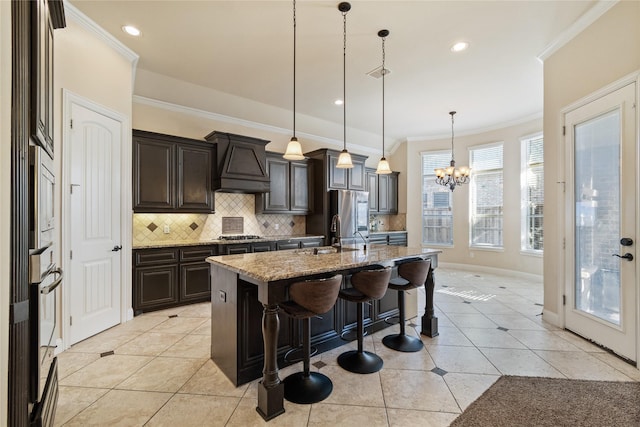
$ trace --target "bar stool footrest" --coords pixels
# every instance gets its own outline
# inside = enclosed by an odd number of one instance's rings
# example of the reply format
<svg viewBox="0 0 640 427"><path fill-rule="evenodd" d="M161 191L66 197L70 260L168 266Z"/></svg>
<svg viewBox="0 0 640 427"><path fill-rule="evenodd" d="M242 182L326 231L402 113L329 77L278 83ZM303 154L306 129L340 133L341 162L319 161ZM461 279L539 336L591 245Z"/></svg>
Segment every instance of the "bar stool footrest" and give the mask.
<svg viewBox="0 0 640 427"><path fill-rule="evenodd" d="M304 360L303 351L303 347L297 347L291 349L286 352L283 358L285 362L290 363L296 363ZM311 347L310 357L315 356L318 352L317 347Z"/></svg>
<svg viewBox="0 0 640 427"><path fill-rule="evenodd" d="M288 376L283 380L284 386L284 398L291 402L301 404L311 404L319 402L327 398L331 393L333 389L332 381L326 376L317 372L310 372L309 376L305 376L303 372L298 372Z"/></svg>
<svg viewBox="0 0 640 427"><path fill-rule="evenodd" d="M421 350L425 346L420 339L406 335L400 334L393 334L385 336L382 340L383 345L387 347L398 351L405 352L416 352Z"/></svg>

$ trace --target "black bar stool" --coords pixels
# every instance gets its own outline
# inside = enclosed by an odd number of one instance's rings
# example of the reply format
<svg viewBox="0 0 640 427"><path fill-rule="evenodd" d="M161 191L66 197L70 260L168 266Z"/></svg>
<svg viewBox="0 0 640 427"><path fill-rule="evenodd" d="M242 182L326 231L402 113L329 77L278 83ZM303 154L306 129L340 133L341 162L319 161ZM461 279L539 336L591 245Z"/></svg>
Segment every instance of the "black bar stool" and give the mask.
<svg viewBox="0 0 640 427"><path fill-rule="evenodd" d="M431 260L419 260L400 264L398 267L398 277L393 279L389 282L388 287L398 291L399 322L400 326L400 333L385 336L382 341L385 346L392 349L404 352L417 352L423 348L423 344L420 339L406 335L405 318L405 291L424 286L431 264Z"/></svg>
<svg viewBox="0 0 640 427"><path fill-rule="evenodd" d="M355 273L351 277L352 288L340 290L339 297L345 300L357 303L357 331L358 349L342 353L338 358L338 363L342 368L351 372L364 374L373 373L379 371L383 365L383 361L380 357L373 353L363 350L364 325L364 315L363 304L372 300L376 300L382 298L386 292L391 274L391 267L372 270L366 270Z"/></svg>
<svg viewBox="0 0 640 427"><path fill-rule="evenodd" d="M284 386L284 398L292 402L302 404L309 404L319 402L325 399L331 394L333 387L331 380L326 376L317 372L310 372L310 353L311 349L310 340L310 318L327 312L335 305L342 281L341 274L330 278L296 282L290 285L289 290L290 301L282 302L280 306L286 314L295 319L302 319L303 339L303 372L298 372L290 375L283 380Z"/></svg>

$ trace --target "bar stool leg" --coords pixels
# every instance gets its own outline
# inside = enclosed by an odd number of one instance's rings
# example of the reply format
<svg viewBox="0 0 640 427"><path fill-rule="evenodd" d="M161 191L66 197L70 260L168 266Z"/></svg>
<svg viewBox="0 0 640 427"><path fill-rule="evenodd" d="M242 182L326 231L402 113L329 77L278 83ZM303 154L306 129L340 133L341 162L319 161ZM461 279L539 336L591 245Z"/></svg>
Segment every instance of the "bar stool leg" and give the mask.
<svg viewBox="0 0 640 427"><path fill-rule="evenodd" d="M377 355L368 351L364 351L363 347L364 329L364 316L363 303L358 301L357 306L357 317L358 350L347 351L347 352L340 354L337 360L339 365L346 370L354 373L367 374L379 371L383 365L383 360Z"/></svg>
<svg viewBox="0 0 640 427"><path fill-rule="evenodd" d="M405 305L404 307L405 300L404 295L404 291L400 290L398 292L399 320L400 320L400 334L394 334L385 336L382 341L383 345L394 350L405 352L416 352L421 350L424 346L421 340L407 335L406 332Z"/></svg>
<svg viewBox="0 0 640 427"><path fill-rule="evenodd" d="M310 318L303 318L303 350L304 354L303 367L303 371L292 374L284 379L284 398L294 403L305 404L317 403L325 399L331 394L333 387L331 380L326 376L318 372L310 372L310 353L311 349L310 336Z"/></svg>

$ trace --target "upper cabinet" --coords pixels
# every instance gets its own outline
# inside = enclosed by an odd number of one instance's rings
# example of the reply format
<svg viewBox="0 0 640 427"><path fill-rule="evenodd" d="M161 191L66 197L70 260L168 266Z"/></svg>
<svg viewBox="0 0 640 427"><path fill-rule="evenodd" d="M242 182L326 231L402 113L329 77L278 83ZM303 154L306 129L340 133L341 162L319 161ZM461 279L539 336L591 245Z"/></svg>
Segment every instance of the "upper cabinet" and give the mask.
<svg viewBox="0 0 640 427"><path fill-rule="evenodd" d="M280 213L302 215L309 213L310 209L310 194L311 190L309 184L309 165L306 160L296 161L288 161L282 157L282 154L266 152L266 166L270 181L270 191L263 194L256 194L256 213Z"/></svg>
<svg viewBox="0 0 640 427"><path fill-rule="evenodd" d="M53 29L66 27L65 21L64 10L62 1L47 0L30 1L31 7L32 33L31 38L32 47L31 72L31 105L30 130L34 140L41 146L53 157L54 140L53 60L54 46Z"/></svg>
<svg viewBox="0 0 640 427"><path fill-rule="evenodd" d="M398 214L398 178L399 172L393 172L390 174L376 174L375 169L367 168L366 171L367 191L369 191L369 211L373 214Z"/></svg>
<svg viewBox="0 0 640 427"><path fill-rule="evenodd" d="M133 130L133 204L134 212L162 212L166 213L179 212L214 212L214 194L212 190L213 150L212 144L201 141L143 131Z"/></svg>
<svg viewBox="0 0 640 427"><path fill-rule="evenodd" d="M366 183L365 164L367 156L351 154L353 168L347 169L341 169L336 167L340 151L325 149L320 149L304 154L308 157L317 160L320 165L319 170L314 172L316 177L321 179L326 183L325 190L342 189L366 191Z"/></svg>

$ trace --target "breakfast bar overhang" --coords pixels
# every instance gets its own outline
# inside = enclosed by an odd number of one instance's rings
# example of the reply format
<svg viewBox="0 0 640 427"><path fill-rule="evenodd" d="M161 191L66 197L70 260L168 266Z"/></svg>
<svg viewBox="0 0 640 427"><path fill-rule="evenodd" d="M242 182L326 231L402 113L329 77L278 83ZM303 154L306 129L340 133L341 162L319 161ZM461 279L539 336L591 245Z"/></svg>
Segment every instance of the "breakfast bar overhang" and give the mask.
<svg viewBox="0 0 640 427"><path fill-rule="evenodd" d="M362 246L344 247L338 252L333 248L319 248L208 257L207 261L211 264L212 325L211 358L234 384L245 382L239 364L241 360L259 359L246 348L252 344L245 336L252 332L243 319L259 315L256 303L262 305L261 322L263 350L259 356L262 361L262 378L258 386L258 404L256 409L266 421L284 413L283 392L284 386L278 375L278 354L283 351L279 338L281 326L279 315L279 303L288 300L288 288L291 283L303 280L321 278L333 274L342 274L345 278L344 286L349 286L349 277L356 272L369 268L373 265L390 266L395 270L399 264L418 258L431 259L431 268L425 283L426 299L425 313L422 317L422 334L432 337L438 335L438 325L433 306L434 278L433 270L437 267L438 250L410 247L378 245L372 245L365 250ZM340 315L336 309L335 319L342 319ZM331 333L339 339L339 330Z"/></svg>

